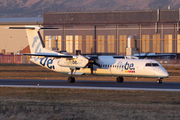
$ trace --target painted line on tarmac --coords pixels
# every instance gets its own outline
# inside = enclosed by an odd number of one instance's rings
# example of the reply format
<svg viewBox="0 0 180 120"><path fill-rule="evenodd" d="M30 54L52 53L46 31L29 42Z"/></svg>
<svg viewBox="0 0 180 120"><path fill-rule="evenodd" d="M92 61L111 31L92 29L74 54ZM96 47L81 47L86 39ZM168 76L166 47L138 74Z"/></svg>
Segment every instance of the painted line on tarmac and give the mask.
<svg viewBox="0 0 180 120"><path fill-rule="evenodd" d="M0 87L13 87L28 88L58 88L73 89L93 89L108 90L134 90L149 91L175 91L180 92L180 89L166 89L150 88L132 88L116 87L87 87L83 86L85 87L80 86L82 87L76 86L42 86L38 85L40 86L36 85L38 86L32 85L0 85Z"/></svg>

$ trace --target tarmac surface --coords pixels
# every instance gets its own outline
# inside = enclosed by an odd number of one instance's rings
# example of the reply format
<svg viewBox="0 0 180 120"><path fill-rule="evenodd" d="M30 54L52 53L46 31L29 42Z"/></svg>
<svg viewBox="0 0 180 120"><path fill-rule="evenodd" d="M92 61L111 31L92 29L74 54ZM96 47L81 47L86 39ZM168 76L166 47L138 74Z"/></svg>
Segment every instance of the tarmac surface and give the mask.
<svg viewBox="0 0 180 120"><path fill-rule="evenodd" d="M123 83L119 83L110 81L78 81L78 80L74 83L68 83L67 80L47 80L29 79L0 79L0 87L24 87L43 88L59 88L78 89L95 89L114 90L139 90L158 91L180 91L180 83L176 82L163 82L162 84L158 84L155 82L132 82L124 81Z"/></svg>

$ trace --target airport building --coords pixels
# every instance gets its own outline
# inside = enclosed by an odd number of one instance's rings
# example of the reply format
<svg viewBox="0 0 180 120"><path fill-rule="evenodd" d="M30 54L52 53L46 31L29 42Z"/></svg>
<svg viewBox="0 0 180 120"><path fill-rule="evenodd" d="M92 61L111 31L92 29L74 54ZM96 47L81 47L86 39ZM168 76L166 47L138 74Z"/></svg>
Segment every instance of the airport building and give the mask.
<svg viewBox="0 0 180 120"><path fill-rule="evenodd" d="M180 53L180 35L179 31L180 15L180 10L161 10L157 10L147 11L125 11L87 12L64 12L44 13L44 17L43 26L48 27L58 27L58 30L44 30L43 33L46 48L56 50L63 51L65 50L71 54L75 54L77 50L81 50L81 54L90 54L91 52L96 53L107 54L124 55L126 54L128 37L130 38L131 43L131 48L133 48L134 52L141 53L153 52L156 53Z"/></svg>
<svg viewBox="0 0 180 120"><path fill-rule="evenodd" d="M38 25L46 27L57 27L60 29L52 30L41 30L42 35L47 49L62 51L66 51L71 54L76 54L76 51L80 50L82 54L91 54L91 52L95 53L106 54L125 55L128 49L128 38L130 38L130 45L134 53L143 53L147 52L162 53L180 53L180 35L179 31L180 15L180 10L159 10L146 11L123 11L89 12L64 12L44 13L44 18L0 18L0 32L1 42L0 47L1 53L18 53L21 51L28 52L28 43L27 36L25 30L9 30L5 27L13 26Z"/></svg>
<svg viewBox="0 0 180 120"><path fill-rule="evenodd" d="M16 30L11 30L7 28L10 27L23 27L28 25L29 26L40 25L40 27L43 23L43 18L0 18L0 53L3 54L19 54L19 53L24 51L24 53L29 52L30 52L28 45L27 34L26 36L26 31L22 29ZM43 34L43 32L40 33Z"/></svg>
<svg viewBox="0 0 180 120"><path fill-rule="evenodd" d="M23 53L29 53L30 51L28 43L26 31L21 29L17 30L9 30L8 27L23 27L27 25L30 26L39 25L41 26L43 22L43 18L0 18L0 63L10 63L23 64L27 64L32 63L29 61L29 57L20 55L18 54ZM43 32L40 33L43 34Z"/></svg>

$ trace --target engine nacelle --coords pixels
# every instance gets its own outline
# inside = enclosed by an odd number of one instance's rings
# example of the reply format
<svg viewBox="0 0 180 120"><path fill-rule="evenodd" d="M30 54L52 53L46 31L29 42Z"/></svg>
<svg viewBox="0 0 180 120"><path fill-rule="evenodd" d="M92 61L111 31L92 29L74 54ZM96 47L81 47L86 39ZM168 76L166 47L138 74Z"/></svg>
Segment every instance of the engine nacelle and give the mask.
<svg viewBox="0 0 180 120"><path fill-rule="evenodd" d="M87 65L89 60L83 56L78 56L75 58L62 58L58 61L58 65L62 67L66 67L77 68L83 68Z"/></svg>

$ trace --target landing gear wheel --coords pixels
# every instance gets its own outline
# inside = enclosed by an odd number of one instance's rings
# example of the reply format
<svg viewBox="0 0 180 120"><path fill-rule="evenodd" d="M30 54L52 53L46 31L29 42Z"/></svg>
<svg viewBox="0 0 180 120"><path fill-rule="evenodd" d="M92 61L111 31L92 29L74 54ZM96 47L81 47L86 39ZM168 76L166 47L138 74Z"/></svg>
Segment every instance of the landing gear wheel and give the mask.
<svg viewBox="0 0 180 120"><path fill-rule="evenodd" d="M69 83L74 83L75 82L75 78L73 77L69 77L68 80Z"/></svg>
<svg viewBox="0 0 180 120"><path fill-rule="evenodd" d="M160 80L157 80L158 85L159 84L163 83L162 82L161 78Z"/></svg>
<svg viewBox="0 0 180 120"><path fill-rule="evenodd" d="M117 77L116 81L119 83L122 83L124 81L123 77Z"/></svg>

